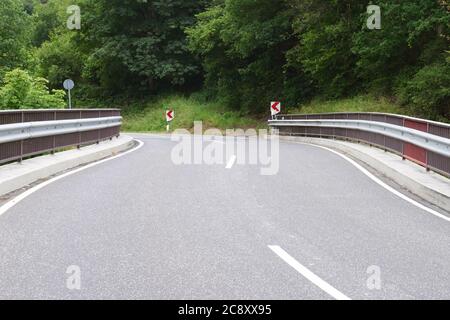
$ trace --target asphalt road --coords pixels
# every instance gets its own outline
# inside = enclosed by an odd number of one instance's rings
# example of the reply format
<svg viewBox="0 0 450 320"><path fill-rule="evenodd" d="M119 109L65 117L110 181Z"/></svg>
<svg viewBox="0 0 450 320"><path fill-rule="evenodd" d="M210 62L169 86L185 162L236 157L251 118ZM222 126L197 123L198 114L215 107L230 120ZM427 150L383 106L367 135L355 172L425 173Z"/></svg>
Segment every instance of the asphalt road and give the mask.
<svg viewBox="0 0 450 320"><path fill-rule="evenodd" d="M141 149L119 158L100 164L59 180L32 194L0 216L0 299L239 299L335 299L331 292L319 284L321 280L350 299L450 299L450 223L418 208L381 187L341 157L326 150L307 145L280 143L280 172L273 176L262 176L258 166L235 164L230 170L221 165L174 165L169 157L175 143L163 138L139 137L145 144ZM74 265L80 268L80 290L67 289L67 268ZM278 255L268 246L277 246L303 267L303 273ZM379 289L368 286L373 270L379 270Z"/></svg>

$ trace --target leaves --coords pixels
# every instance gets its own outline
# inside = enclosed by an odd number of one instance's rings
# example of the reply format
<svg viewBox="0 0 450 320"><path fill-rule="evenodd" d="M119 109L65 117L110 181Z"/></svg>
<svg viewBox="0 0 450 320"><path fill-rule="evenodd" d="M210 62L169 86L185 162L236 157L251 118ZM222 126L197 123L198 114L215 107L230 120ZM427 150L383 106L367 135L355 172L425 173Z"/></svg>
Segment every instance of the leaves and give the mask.
<svg viewBox="0 0 450 320"><path fill-rule="evenodd" d="M197 16L197 24L193 27L187 29L190 48L193 52L201 57L206 73L206 84L215 91L220 99L228 106L248 112L265 110L268 101L281 99L288 96L284 91L284 87L289 87L291 82L299 82L297 77L288 78L286 71L286 51L294 45L292 27L292 17L289 7L285 1L279 0L226 0L211 7ZM294 102L298 95L290 95L290 102Z"/></svg>
<svg viewBox="0 0 450 320"><path fill-rule="evenodd" d="M0 88L0 109L15 109L38 108L62 108L65 104L64 100L65 92L60 90L50 91L47 89L48 81L43 78L30 76L29 73L20 69L15 69L5 74L4 80L4 86Z"/></svg>
<svg viewBox="0 0 450 320"><path fill-rule="evenodd" d="M5 72L19 66L25 66L30 58L28 51L30 49L31 39L31 17L26 13L20 0L2 0L0 3L0 80Z"/></svg>
<svg viewBox="0 0 450 320"><path fill-rule="evenodd" d="M141 2L137 1L102 0L92 1L87 0L84 21L85 26L81 39L88 48L91 62L95 62L95 66L91 64L91 74L95 76L106 85L105 76L110 68L117 69L117 64L121 64L120 69L125 71L121 79L115 79L125 86L131 85L135 89L145 84L145 89L156 90L157 86L182 85L194 76L200 72L198 63L188 50L184 29L194 23L193 15L203 8L203 1L188 0L190 1L174 0Z"/></svg>

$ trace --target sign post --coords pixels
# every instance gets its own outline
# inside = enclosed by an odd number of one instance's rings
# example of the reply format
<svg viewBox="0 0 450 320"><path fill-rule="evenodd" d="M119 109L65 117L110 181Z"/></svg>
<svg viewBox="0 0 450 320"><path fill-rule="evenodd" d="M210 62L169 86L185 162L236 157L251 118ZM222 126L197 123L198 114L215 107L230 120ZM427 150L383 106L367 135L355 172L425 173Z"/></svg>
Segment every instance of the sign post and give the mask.
<svg viewBox="0 0 450 320"><path fill-rule="evenodd" d="M71 91L74 87L74 81L70 79L68 79L63 82L63 86L68 92L68 99L69 109L73 108L72 107L71 98Z"/></svg>
<svg viewBox="0 0 450 320"><path fill-rule="evenodd" d="M271 102L270 108L271 112L272 119L274 119L275 118L273 117L281 112L281 103L277 101L275 102Z"/></svg>
<svg viewBox="0 0 450 320"><path fill-rule="evenodd" d="M171 131L170 130L170 122L174 120L174 118L175 114L173 110L166 110L166 114L167 128L167 132Z"/></svg>

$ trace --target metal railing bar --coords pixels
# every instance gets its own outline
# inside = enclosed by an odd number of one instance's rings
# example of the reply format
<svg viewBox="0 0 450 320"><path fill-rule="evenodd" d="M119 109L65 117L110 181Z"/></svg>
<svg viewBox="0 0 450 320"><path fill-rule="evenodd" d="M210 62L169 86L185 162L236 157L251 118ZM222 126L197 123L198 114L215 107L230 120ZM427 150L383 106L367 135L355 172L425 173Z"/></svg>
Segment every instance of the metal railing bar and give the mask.
<svg viewBox="0 0 450 320"><path fill-rule="evenodd" d="M269 120L269 125L274 126L289 126L312 127L322 127L335 128L352 129L376 133L393 138L397 139L416 145L425 149L442 155L450 158L450 139L448 139L413 129L374 121L358 120Z"/></svg>

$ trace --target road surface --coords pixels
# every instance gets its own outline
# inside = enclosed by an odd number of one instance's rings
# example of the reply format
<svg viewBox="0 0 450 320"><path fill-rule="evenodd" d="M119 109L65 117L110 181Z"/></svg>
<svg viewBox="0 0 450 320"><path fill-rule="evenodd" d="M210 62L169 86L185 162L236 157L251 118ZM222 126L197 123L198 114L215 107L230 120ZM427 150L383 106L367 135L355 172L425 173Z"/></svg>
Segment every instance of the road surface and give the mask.
<svg viewBox="0 0 450 320"><path fill-rule="evenodd" d="M52 183L29 196L0 216L0 299L333 299L338 298L363 299L450 299L450 223L411 204L378 185L351 164L336 154L314 146L284 143L280 144L280 172L274 176L261 176L258 166L236 164L229 169L220 165L174 165L169 157L175 143L163 138L140 136L145 145L138 150L71 175ZM67 289L68 266L79 266L80 290ZM374 275L379 287L370 286Z"/></svg>

